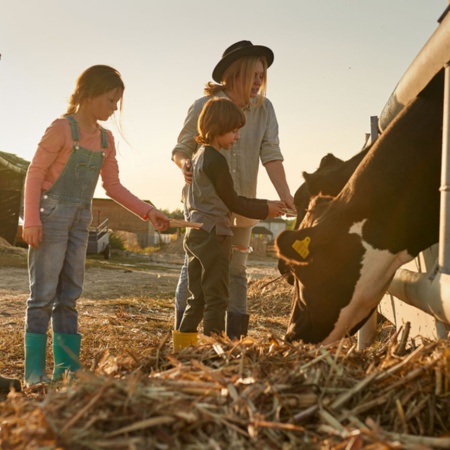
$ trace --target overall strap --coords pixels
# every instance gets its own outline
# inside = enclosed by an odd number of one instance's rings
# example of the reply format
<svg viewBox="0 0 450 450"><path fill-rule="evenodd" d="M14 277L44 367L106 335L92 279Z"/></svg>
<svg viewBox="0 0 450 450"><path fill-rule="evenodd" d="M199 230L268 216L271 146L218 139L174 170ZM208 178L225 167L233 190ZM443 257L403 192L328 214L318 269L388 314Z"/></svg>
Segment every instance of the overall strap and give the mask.
<svg viewBox="0 0 450 450"><path fill-rule="evenodd" d="M104 128L100 127L101 133L101 145L103 149L106 149L108 146L107 132Z"/></svg>
<svg viewBox="0 0 450 450"><path fill-rule="evenodd" d="M69 121L71 128L72 134L72 138L74 141L75 142L79 142L80 137L78 127L76 120L71 116L73 115L70 115L66 116Z"/></svg>

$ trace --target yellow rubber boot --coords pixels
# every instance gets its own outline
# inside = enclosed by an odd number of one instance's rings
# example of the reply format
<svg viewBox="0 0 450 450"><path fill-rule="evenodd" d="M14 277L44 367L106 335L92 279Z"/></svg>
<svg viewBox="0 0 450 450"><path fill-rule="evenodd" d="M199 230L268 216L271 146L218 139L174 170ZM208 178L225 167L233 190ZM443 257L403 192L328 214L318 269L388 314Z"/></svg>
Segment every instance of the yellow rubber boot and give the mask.
<svg viewBox="0 0 450 450"><path fill-rule="evenodd" d="M198 332L192 332L188 333L184 332L180 332L176 330L172 330L172 334L174 351L177 352L182 350L187 347L192 346L196 346L198 342Z"/></svg>

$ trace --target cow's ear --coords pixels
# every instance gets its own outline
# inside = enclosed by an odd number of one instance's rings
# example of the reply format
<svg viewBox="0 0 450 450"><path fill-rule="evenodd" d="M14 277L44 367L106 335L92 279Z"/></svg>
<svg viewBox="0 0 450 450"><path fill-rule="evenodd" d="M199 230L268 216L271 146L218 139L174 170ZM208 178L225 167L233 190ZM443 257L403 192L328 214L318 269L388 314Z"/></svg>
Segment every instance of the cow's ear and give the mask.
<svg viewBox="0 0 450 450"><path fill-rule="evenodd" d="M307 172L303 171L302 174L303 177L306 182L308 182L311 178L312 176L313 175Z"/></svg>
<svg viewBox="0 0 450 450"><path fill-rule="evenodd" d="M296 264L307 263L310 259L316 245L316 233L314 227L310 228L306 228L296 231L284 231L276 238L276 248L279 257Z"/></svg>

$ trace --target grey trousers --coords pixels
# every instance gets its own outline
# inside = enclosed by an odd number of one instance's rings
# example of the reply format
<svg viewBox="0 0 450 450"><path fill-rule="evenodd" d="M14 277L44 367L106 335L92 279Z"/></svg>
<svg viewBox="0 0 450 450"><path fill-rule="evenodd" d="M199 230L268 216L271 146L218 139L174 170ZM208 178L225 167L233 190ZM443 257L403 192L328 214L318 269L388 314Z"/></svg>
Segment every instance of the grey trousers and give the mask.
<svg viewBox="0 0 450 450"><path fill-rule="evenodd" d="M229 292L228 288L229 276L229 265L231 257L231 236L216 235L214 230L210 233L200 229L189 229L186 233L184 244L185 250L188 256L188 284L190 295L187 301L187 306L180 325L179 332L196 332L198 326L203 318L204 334L209 335L213 333L222 334L225 330L225 315L229 301Z"/></svg>

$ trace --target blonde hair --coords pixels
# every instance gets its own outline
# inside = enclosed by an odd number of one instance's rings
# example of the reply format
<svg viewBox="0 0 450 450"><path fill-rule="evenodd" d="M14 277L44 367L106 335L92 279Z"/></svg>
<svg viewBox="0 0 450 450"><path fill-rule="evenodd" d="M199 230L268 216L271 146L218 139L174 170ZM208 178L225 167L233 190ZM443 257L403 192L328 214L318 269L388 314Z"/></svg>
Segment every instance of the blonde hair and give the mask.
<svg viewBox="0 0 450 450"><path fill-rule="evenodd" d="M229 132L240 128L245 125L245 116L243 112L235 103L228 99L221 97L214 97L206 102L199 116L197 125L198 133L196 137L196 141L201 144L210 144L217 136L221 136Z"/></svg>
<svg viewBox="0 0 450 450"><path fill-rule="evenodd" d="M224 72L222 81L219 85L213 82L208 82L204 90L205 95L216 95L218 92L228 90L234 94L239 100L241 104L248 105L250 101L250 95L254 80L257 62L262 62L264 70L262 82L257 100L257 106L261 105L266 95L267 81L267 62L265 58L260 56L249 56L240 58L233 62Z"/></svg>
<svg viewBox="0 0 450 450"><path fill-rule="evenodd" d="M99 96L115 89L119 89L123 92L125 87L120 74L117 70L109 66L103 65L95 65L85 70L77 79L75 89L70 98L68 107L65 115L75 114L85 100ZM122 98L120 101L120 111L122 111Z"/></svg>

